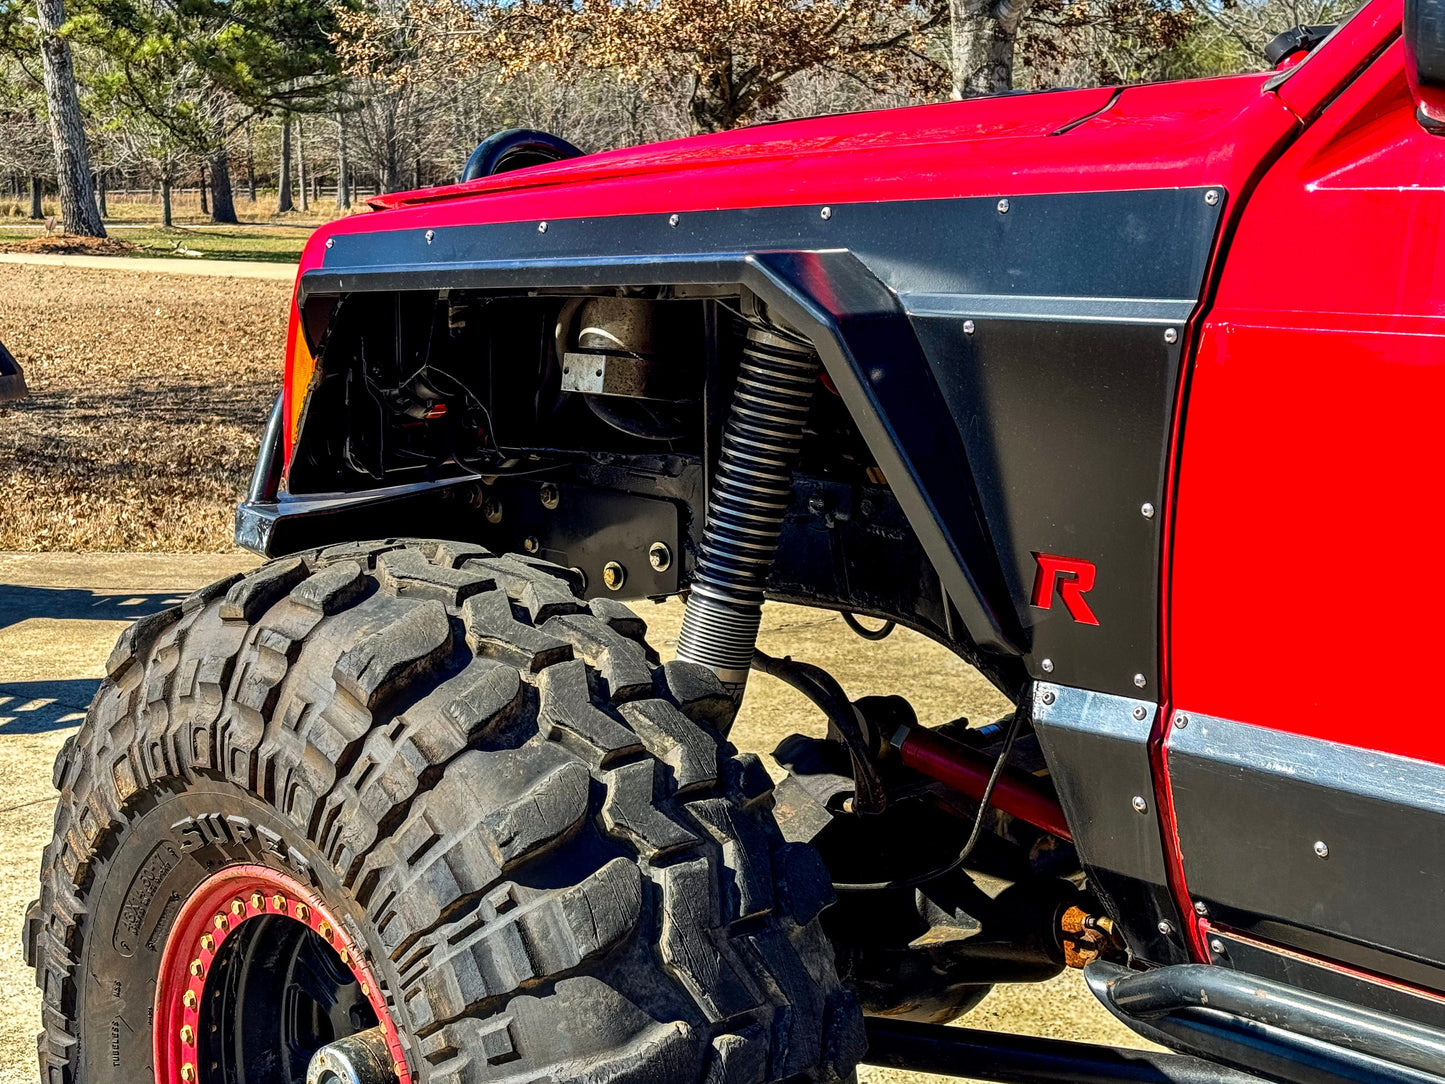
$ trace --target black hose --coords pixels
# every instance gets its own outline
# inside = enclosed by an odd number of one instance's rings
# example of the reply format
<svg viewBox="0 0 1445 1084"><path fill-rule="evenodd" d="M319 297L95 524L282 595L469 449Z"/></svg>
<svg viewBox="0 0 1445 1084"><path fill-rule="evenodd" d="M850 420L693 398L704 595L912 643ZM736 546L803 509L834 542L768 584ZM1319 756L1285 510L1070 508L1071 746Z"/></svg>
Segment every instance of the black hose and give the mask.
<svg viewBox="0 0 1445 1084"><path fill-rule="evenodd" d="M888 637L896 627L896 622L892 620L886 620L883 625L876 629L869 629L862 625L857 616L850 612L842 611L842 618L851 630L866 640L873 641L880 641Z"/></svg>

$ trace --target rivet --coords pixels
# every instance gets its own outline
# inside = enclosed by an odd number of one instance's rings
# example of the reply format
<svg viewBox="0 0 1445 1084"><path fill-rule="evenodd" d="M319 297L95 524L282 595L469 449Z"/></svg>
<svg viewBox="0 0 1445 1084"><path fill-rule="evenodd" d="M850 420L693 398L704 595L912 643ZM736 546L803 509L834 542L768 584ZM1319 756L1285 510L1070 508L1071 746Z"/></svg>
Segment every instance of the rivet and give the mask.
<svg viewBox="0 0 1445 1084"><path fill-rule="evenodd" d="M1143 688L1146 686L1147 682L1145 675L1141 673L1136 673L1133 678L1133 681L1136 687Z"/></svg>
<svg viewBox="0 0 1445 1084"><path fill-rule="evenodd" d="M305 923L309 917L310 909L305 903L297 903L295 909L295 918Z"/></svg>
<svg viewBox="0 0 1445 1084"><path fill-rule="evenodd" d="M1187 727L1189 722L1189 717L1184 713L1177 713L1173 724L1176 729L1183 729Z"/></svg>
<svg viewBox="0 0 1445 1084"><path fill-rule="evenodd" d="M624 586L626 578L626 570L621 564L615 561L609 561L603 567L603 583L610 591L618 591Z"/></svg>
<svg viewBox="0 0 1445 1084"><path fill-rule="evenodd" d="M182 999L183 1006L187 1009L195 1010L197 1003L197 995L193 990L187 989L184 993Z"/></svg>
<svg viewBox="0 0 1445 1084"><path fill-rule="evenodd" d="M1225 950L1223 942L1220 939L1216 938L1210 940L1210 950L1216 955L1223 955Z"/></svg>
<svg viewBox="0 0 1445 1084"><path fill-rule="evenodd" d="M284 895L277 893L272 896L271 901L272 907L277 910L284 910L287 906L287 901Z"/></svg>
<svg viewBox="0 0 1445 1084"><path fill-rule="evenodd" d="M1165 936L1172 936L1174 932L1174 928L1172 923L1168 919L1159 921L1157 928L1160 933Z"/></svg>
<svg viewBox="0 0 1445 1084"><path fill-rule="evenodd" d="M830 206L823 206L820 211L820 217L824 220L829 220L833 214Z"/></svg>
<svg viewBox="0 0 1445 1084"><path fill-rule="evenodd" d="M1143 721L1147 715L1147 710L1142 706L1137 706L1132 711L1132 717L1137 721Z"/></svg>
<svg viewBox="0 0 1445 1084"><path fill-rule="evenodd" d="M433 243L435 235L434 230L428 229L425 233L425 240L428 245Z"/></svg>
<svg viewBox="0 0 1445 1084"><path fill-rule="evenodd" d="M1054 668L1054 664L1051 658L1044 658L1040 664L1042 670L1047 673L1051 673Z"/></svg>
<svg viewBox="0 0 1445 1084"><path fill-rule="evenodd" d="M203 935L200 941L200 946L203 951L208 952L214 952L215 944L213 936L208 933Z"/></svg>
<svg viewBox="0 0 1445 1084"><path fill-rule="evenodd" d="M1152 519L1155 514L1155 509L1151 502L1146 502L1141 505L1141 514L1147 519Z"/></svg>
<svg viewBox="0 0 1445 1084"><path fill-rule="evenodd" d="M237 898L230 902L230 909L233 915L240 916L245 915L246 907L244 900Z"/></svg>
<svg viewBox="0 0 1445 1084"><path fill-rule="evenodd" d="M1194 905L1194 909L1197 914L1202 917L1206 917L1208 913L1207 905L1202 901L1197 901Z"/></svg>
<svg viewBox="0 0 1445 1084"><path fill-rule="evenodd" d="M1010 208L1010 201L1006 198L998 199L997 207L998 213L1007 213Z"/></svg>
<svg viewBox="0 0 1445 1084"><path fill-rule="evenodd" d="M672 559L670 548L663 541L656 541L649 547L649 563L654 570L660 572L666 571L670 567Z"/></svg>
<svg viewBox="0 0 1445 1084"><path fill-rule="evenodd" d="M963 332L967 335L974 335L976 328L975 322L970 319L964 321L963 328Z"/></svg>
<svg viewBox="0 0 1445 1084"><path fill-rule="evenodd" d="M1315 854L1322 859L1328 858L1329 853L1329 849L1326 843L1321 840L1314 843L1313 849Z"/></svg>
<svg viewBox="0 0 1445 1084"><path fill-rule="evenodd" d="M536 536L527 536L523 542L523 547L526 552L530 554L536 554L540 548L540 542Z"/></svg>
<svg viewBox="0 0 1445 1084"><path fill-rule="evenodd" d="M1211 189L1206 192L1204 197L1207 204L1214 205L1218 203L1220 198L1220 193L1216 190Z"/></svg>
<svg viewBox="0 0 1445 1084"><path fill-rule="evenodd" d="M1164 330L1164 341L1168 344L1175 344L1178 340L1178 332L1176 328L1171 327Z"/></svg>
<svg viewBox="0 0 1445 1084"><path fill-rule="evenodd" d="M192 1063L187 1062L182 1065L181 1070L181 1079L188 1084L196 1080L196 1070Z"/></svg>
<svg viewBox="0 0 1445 1084"><path fill-rule="evenodd" d="M680 216L675 213L670 215L669 220L669 225L672 227L676 227L680 221Z"/></svg>
<svg viewBox="0 0 1445 1084"><path fill-rule="evenodd" d="M1136 812L1142 814L1146 813L1148 808L1147 802L1144 797L1136 795L1131 799L1131 805Z"/></svg>
<svg viewBox="0 0 1445 1084"><path fill-rule="evenodd" d="M537 229L539 233L543 233L543 234L547 232L548 225L546 221L541 221L538 225Z"/></svg>
<svg viewBox="0 0 1445 1084"><path fill-rule="evenodd" d="M326 921L321 921L317 928L317 932L323 939L330 940L333 932L332 929Z"/></svg>
<svg viewBox="0 0 1445 1084"><path fill-rule="evenodd" d="M259 891L254 891L250 897L250 904L253 909L258 910L264 910L265 906L265 899L264 894Z"/></svg>
<svg viewBox="0 0 1445 1084"><path fill-rule="evenodd" d="M327 238L325 242L325 248L330 249L334 247L335 239L333 238Z"/></svg>
<svg viewBox="0 0 1445 1084"><path fill-rule="evenodd" d="M183 1025L180 1030L179 1035L181 1043L188 1045L193 1045L194 1041L194 1029L189 1025Z"/></svg>
<svg viewBox="0 0 1445 1084"><path fill-rule="evenodd" d="M223 913L217 913L213 919L213 924L217 930L225 930L228 926L228 921L227 916Z"/></svg>
<svg viewBox="0 0 1445 1084"><path fill-rule="evenodd" d="M204 965L200 959L195 959L190 964L188 969L190 974L195 977L202 977L204 974Z"/></svg>

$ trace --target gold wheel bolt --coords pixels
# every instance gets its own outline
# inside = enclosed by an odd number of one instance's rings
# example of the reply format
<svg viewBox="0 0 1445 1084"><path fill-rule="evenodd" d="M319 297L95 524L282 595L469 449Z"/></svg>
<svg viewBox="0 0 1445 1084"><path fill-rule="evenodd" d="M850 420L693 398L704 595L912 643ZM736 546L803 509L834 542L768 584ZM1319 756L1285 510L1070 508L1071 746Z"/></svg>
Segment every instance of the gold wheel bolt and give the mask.
<svg viewBox="0 0 1445 1084"><path fill-rule="evenodd" d="M370 996L370 991L369 986L364 980L361 984L361 993L365 996Z"/></svg>
<svg viewBox="0 0 1445 1084"><path fill-rule="evenodd" d="M204 967L201 959L194 959L189 966L189 971L192 976L197 977L203 976L204 972Z"/></svg>
<svg viewBox="0 0 1445 1084"><path fill-rule="evenodd" d="M398 1061L393 1063L393 1073L399 1078L403 1076L406 1070L405 1066L402 1062Z"/></svg>
<svg viewBox="0 0 1445 1084"><path fill-rule="evenodd" d="M244 915L246 910L245 902L238 898L230 902L230 909L233 915L240 916Z"/></svg>
<svg viewBox="0 0 1445 1084"><path fill-rule="evenodd" d="M348 964L350 960L349 950L343 946L339 951L340 960L344 964Z"/></svg>
<svg viewBox="0 0 1445 1084"><path fill-rule="evenodd" d="M310 909L305 903L297 903L295 910L295 917L299 920L305 922L308 918L310 913Z"/></svg>
<svg viewBox="0 0 1445 1084"><path fill-rule="evenodd" d="M215 942L213 936L208 933L203 935L200 941L200 946L204 952L214 952L215 946Z"/></svg>
<svg viewBox="0 0 1445 1084"><path fill-rule="evenodd" d="M180 1030L180 1041L186 1045L194 1045L194 1031L190 1025L183 1025Z"/></svg>
<svg viewBox="0 0 1445 1084"><path fill-rule="evenodd" d="M225 930L228 925L228 920L226 915L222 913L217 913L213 919L213 924L217 930Z"/></svg>
<svg viewBox="0 0 1445 1084"><path fill-rule="evenodd" d="M317 931L323 939L330 940L332 936L332 929L327 922L323 920L318 924Z"/></svg>
<svg viewBox="0 0 1445 1084"><path fill-rule="evenodd" d="M271 901L272 906L277 910L285 910L287 906L287 901L284 895L277 893L272 896Z"/></svg>
<svg viewBox="0 0 1445 1084"><path fill-rule="evenodd" d="M189 989L184 992L182 1000L183 1005L186 1009L195 1010L197 1003L197 997L194 991Z"/></svg>
<svg viewBox="0 0 1445 1084"><path fill-rule="evenodd" d="M181 1071L181 1079L188 1084L196 1080L196 1071L194 1065L190 1062L183 1064Z"/></svg>
<svg viewBox="0 0 1445 1084"><path fill-rule="evenodd" d="M254 891L250 897L250 904L253 909L258 910L263 910L265 906L265 896L259 891Z"/></svg>

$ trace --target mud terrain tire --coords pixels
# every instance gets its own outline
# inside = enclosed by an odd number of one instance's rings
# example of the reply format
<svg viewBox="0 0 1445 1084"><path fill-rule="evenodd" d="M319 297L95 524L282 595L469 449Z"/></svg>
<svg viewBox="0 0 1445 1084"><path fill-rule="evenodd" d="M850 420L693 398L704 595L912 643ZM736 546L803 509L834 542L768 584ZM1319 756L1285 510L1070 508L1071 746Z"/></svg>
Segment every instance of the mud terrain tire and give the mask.
<svg viewBox="0 0 1445 1084"><path fill-rule="evenodd" d="M400 1035L411 1080L464 1084L499 1080L627 1084L740 1084L847 1077L863 1048L862 1020L855 999L839 984L817 914L833 898L825 870L812 850L784 843L772 818L771 780L756 756L735 753L713 726L728 706L711 673L683 663L658 664L637 616L613 600L579 601L566 569L453 543L393 540L310 551L215 584L124 632L84 724L65 744L54 769L60 800L23 940L44 998L39 1070L45 1084L153 1080L151 1024L160 954L180 903L208 876L233 863L264 864L313 889L362 952Z"/></svg>

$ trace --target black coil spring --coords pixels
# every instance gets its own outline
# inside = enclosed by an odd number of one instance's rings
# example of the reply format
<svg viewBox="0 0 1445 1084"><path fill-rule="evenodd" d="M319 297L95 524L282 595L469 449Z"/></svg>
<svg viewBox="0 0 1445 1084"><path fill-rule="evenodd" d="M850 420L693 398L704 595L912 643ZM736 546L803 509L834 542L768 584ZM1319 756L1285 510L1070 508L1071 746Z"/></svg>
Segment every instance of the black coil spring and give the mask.
<svg viewBox="0 0 1445 1084"><path fill-rule="evenodd" d="M766 581L774 559L783 520L791 500L792 478L817 383L821 363L810 346L754 327L748 331L740 371L724 428L718 469L707 506L703 542L680 635L677 658L709 666L737 698L741 695L755 648Z"/></svg>

